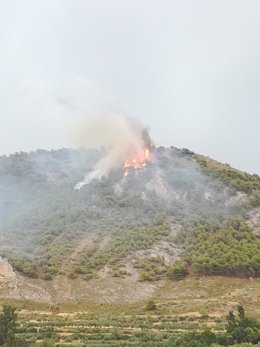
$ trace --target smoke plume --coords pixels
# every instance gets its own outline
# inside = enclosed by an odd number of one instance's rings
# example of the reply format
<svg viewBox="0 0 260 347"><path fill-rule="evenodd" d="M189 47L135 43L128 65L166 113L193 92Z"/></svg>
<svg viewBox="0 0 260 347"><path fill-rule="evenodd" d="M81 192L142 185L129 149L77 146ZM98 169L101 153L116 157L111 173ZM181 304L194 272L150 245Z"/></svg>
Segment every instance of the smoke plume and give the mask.
<svg viewBox="0 0 260 347"><path fill-rule="evenodd" d="M142 125L140 121L129 116L124 113L117 111L110 111L97 114L93 117L84 122L83 127L81 124L81 129L77 131L77 140L80 145L88 147L106 147L106 154L94 167L91 172L86 175L84 179L75 186L76 190L81 189L84 185L89 183L93 179L98 179L109 174L111 170L119 167L123 165L124 160L134 158L135 155L151 144L151 141L148 133L148 129Z"/></svg>

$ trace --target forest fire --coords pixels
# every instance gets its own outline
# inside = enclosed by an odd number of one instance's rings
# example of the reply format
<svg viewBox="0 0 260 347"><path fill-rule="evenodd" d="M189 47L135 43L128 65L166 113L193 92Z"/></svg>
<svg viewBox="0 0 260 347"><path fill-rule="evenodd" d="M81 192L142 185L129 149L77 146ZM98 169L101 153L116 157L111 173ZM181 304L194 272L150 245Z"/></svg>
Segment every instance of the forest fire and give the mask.
<svg viewBox="0 0 260 347"><path fill-rule="evenodd" d="M151 152L149 148L145 148L144 150L137 154L134 158L125 160L124 163L124 177L127 177L129 174L129 168L134 168L132 169L138 170L146 166L148 162L152 160L151 153ZM152 148L153 148L153 145L150 145L150 148Z"/></svg>
<svg viewBox="0 0 260 347"><path fill-rule="evenodd" d="M92 180L96 179L100 180L103 177L108 177L112 170L116 170L120 167L124 166L124 177L128 176L131 171L143 169L153 158L153 149L155 148L149 134L148 129L141 124L137 119L130 117L123 113L119 112L112 112L110 113L106 113L96 117L87 125L87 130L84 131L84 138L88 139L87 141L93 140L94 147L95 149L95 145L102 146L104 150L101 157L84 178L74 186L74 190L80 190L84 185L89 184Z"/></svg>

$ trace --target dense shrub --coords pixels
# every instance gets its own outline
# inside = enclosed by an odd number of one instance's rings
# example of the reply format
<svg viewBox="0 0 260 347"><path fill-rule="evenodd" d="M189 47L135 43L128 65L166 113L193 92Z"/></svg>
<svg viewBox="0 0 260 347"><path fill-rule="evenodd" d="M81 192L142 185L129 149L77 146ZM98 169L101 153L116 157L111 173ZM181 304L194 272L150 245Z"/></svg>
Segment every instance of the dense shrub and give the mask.
<svg viewBox="0 0 260 347"><path fill-rule="evenodd" d="M186 228L179 236L179 241L185 245L185 252L183 257L186 261L194 270L203 275L223 275L232 276L232 275L244 277L249 276L256 277L260 276L260 245L259 240L248 225L239 217L232 217L221 223L214 221L201 221L190 227Z"/></svg>
<svg viewBox="0 0 260 347"><path fill-rule="evenodd" d="M251 175L247 173L231 168L228 164L224 165L210 160L198 155L193 156L201 166L204 172L214 177L220 178L222 180L228 185L232 188L249 194L254 193L259 193L260 189L260 176L256 174ZM253 203L257 205L259 204L259 196Z"/></svg>
<svg viewBox="0 0 260 347"><path fill-rule="evenodd" d="M180 280L184 278L188 275L188 265L184 260L183 262L182 260L175 263L168 268L168 276L173 279L178 280Z"/></svg>

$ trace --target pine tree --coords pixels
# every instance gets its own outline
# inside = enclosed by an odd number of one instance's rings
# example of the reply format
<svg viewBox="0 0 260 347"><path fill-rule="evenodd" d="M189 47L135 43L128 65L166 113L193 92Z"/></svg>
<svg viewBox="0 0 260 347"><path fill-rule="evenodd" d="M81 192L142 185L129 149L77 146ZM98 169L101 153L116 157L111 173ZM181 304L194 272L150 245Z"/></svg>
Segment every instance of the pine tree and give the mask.
<svg viewBox="0 0 260 347"><path fill-rule="evenodd" d="M0 316L0 346L9 347L13 347L15 344L15 333L17 318L16 309L10 305L3 305L3 311L1 315Z"/></svg>

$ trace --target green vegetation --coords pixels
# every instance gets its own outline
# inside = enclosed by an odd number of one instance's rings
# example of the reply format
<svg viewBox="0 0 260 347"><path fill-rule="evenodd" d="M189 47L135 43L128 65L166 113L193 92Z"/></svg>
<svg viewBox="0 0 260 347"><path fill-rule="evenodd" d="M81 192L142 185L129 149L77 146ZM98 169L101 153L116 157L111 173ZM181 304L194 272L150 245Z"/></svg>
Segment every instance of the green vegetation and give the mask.
<svg viewBox="0 0 260 347"><path fill-rule="evenodd" d="M133 265L134 267L140 271L139 280L142 281L156 281L161 279L165 277L167 270L165 265L164 258L159 256L155 256L151 257L148 257L141 259L135 261Z"/></svg>
<svg viewBox="0 0 260 347"><path fill-rule="evenodd" d="M167 149L160 147L154 151L155 162L148 164L145 168L122 179L123 168L113 171L110 176L92 182L79 191L74 191L73 187L88 172L102 155L102 151L84 150L39 151L0 157L0 231L1 235L0 256L6 256L16 271L29 278L20 280L17 276L14 288L8 287L13 295L23 280L28 285L39 285L51 295L56 304L20 303L18 316L13 306L4 305L0 318L0 346L11 347L114 347L119 346L168 347L172 346L185 347L253 346L259 342L259 321L246 315L243 307L257 315L255 306L259 282L255 279L247 280L248 276L256 279L260 274L260 258L259 237L242 218L233 216L259 206L260 200L260 179L258 175L250 175L195 154L187 149L179 150L173 147ZM57 299L54 288L59 286L57 275L61 274L64 296ZM70 296L69 286L76 290L77 302L61 302ZM131 299L124 293L133 279L137 293L128 292ZM103 296L101 300L93 295L96 287ZM116 287L120 287L121 297L116 297ZM226 324L223 318L227 313L226 308L232 309L228 314ZM239 301L243 305L233 310ZM111 287L106 295L106 285ZM140 293L143 301L138 302ZM68 312L63 311L64 306L68 308ZM246 194L237 194L238 190Z"/></svg>
<svg viewBox="0 0 260 347"><path fill-rule="evenodd" d="M18 258L14 255L13 255L9 257L9 260L15 271L17 271L21 273L25 276L32 278L36 278L38 277L36 264L30 259L27 258L29 257L18 257Z"/></svg>
<svg viewBox="0 0 260 347"><path fill-rule="evenodd" d="M253 344L257 344L260 340L260 322L252 318L246 317L244 309L240 304L237 309L238 313L237 318L231 310L227 317L227 333L230 334L228 338L233 342L238 343L246 342L250 342ZM231 334L231 339L230 337Z"/></svg>
<svg viewBox="0 0 260 347"><path fill-rule="evenodd" d="M188 333L180 337L169 342L166 346L173 347L203 347L232 346L252 346L258 344L260 341L260 322L255 319L246 317L243 307L239 305L238 308L238 314L237 318L231 310L227 317L227 327L225 333L215 334L211 331L207 330L201 333Z"/></svg>
<svg viewBox="0 0 260 347"><path fill-rule="evenodd" d="M202 347L239 346L247 347L256 345L260 340L260 322L246 315L242 306L238 306L237 312L230 311L227 317L227 322L226 326L215 321L211 331L207 326L207 322L204 318L167 315L162 315L157 311L157 307L154 301L147 301L143 314L127 315L98 314L94 315L90 313L59 314L59 315L48 312L20 312L18 318L11 315L11 320L2 324L1 329L8 331L10 336L12 335L12 342L3 346L8 347L63 347L67 346L72 347L130 346L167 347ZM13 308L9 305L7 317L10 317L10 312L15 313Z"/></svg>
<svg viewBox="0 0 260 347"><path fill-rule="evenodd" d="M228 164L224 165L215 161L209 159L199 155L195 155L195 158L202 168L204 172L214 177L220 178L223 181L230 187L237 190L250 194L253 194L251 202L253 206L259 206L260 202L260 176L256 174L251 175L237 170L230 167Z"/></svg>
<svg viewBox="0 0 260 347"><path fill-rule="evenodd" d="M154 300L151 299L147 302L146 306L146 310L151 311L156 310L156 304Z"/></svg>
<svg viewBox="0 0 260 347"><path fill-rule="evenodd" d="M137 172L133 172L126 178L122 178L123 169L114 170L110 175L99 180L93 180L80 191L74 191L74 187L102 156L103 152L89 149L48 151L39 150L31 153L17 153L8 157L0 156L0 231L1 235L0 256L7 257L16 272L33 279L39 278L50 282L58 275L65 275L71 280L79 278L89 281L97 278L104 267L114 278L126 278L131 275L129 269L139 273L139 280L152 282L168 278L181 281L189 272L205 275L250 276L259 277L259 239L242 220L226 219L237 213L243 213L259 205L260 197L260 179L258 175L250 175L195 154L187 149L167 148L160 147L153 152L155 161ZM175 230L182 230L176 247ZM182 249L184 251L180 260L176 262ZM239 190L246 194L236 194Z"/></svg>
<svg viewBox="0 0 260 347"><path fill-rule="evenodd" d="M184 259L191 268L202 275L215 275L238 276L242 277L247 276L257 277L260 276L260 245L259 240L247 224L239 217L232 217L222 223L215 221L202 221L197 223L193 226L186 228L179 234L178 241L185 245ZM182 262L173 267L173 271L178 272L180 265L186 272L185 264Z"/></svg>
<svg viewBox="0 0 260 347"><path fill-rule="evenodd" d="M55 347L55 342L53 340L49 339L45 339L40 343L40 347Z"/></svg>
<svg viewBox="0 0 260 347"><path fill-rule="evenodd" d="M188 276L188 265L185 261L182 260L175 262L173 265L169 266L168 270L168 274L169 278L171 278L175 280L179 280L183 279L187 274Z"/></svg>
<svg viewBox="0 0 260 347"><path fill-rule="evenodd" d="M15 345L15 332L17 319L17 315L15 311L15 308L10 305L4 305L3 307L3 311L0 316L0 346L9 347L14 347Z"/></svg>
<svg viewBox="0 0 260 347"><path fill-rule="evenodd" d="M74 261L74 267L71 273L82 275L91 276L84 279L89 279L94 277L94 271L101 269L102 266L106 265L111 267L115 277L123 277L128 273L118 267L123 266L123 260L127 257L131 256L135 251L147 249L160 240L168 239L170 232L170 226L166 223L161 223L163 224L146 227L141 227L130 230L123 231L119 234L115 235L112 241L103 249L101 249L97 246L87 247L79 254L77 261ZM149 268L151 271L156 268L156 260L153 269ZM138 267L136 263L134 267ZM139 267L143 266L139 264ZM154 281L157 278L153 278Z"/></svg>

